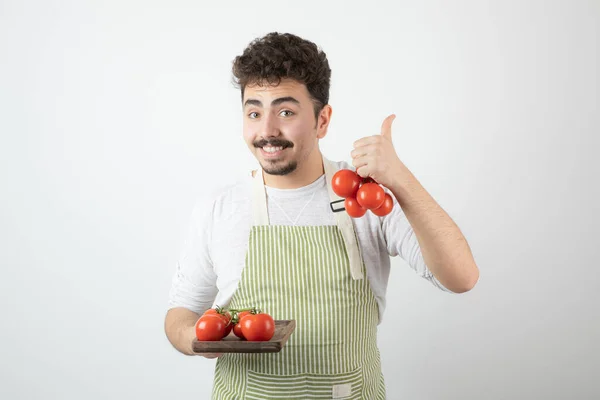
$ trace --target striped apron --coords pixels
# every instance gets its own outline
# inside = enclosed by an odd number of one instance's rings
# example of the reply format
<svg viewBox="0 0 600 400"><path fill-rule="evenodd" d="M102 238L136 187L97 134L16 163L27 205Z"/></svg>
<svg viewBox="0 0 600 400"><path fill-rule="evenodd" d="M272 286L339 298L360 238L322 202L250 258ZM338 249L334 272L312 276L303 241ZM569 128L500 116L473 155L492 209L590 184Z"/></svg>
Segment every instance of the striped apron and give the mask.
<svg viewBox="0 0 600 400"><path fill-rule="evenodd" d="M345 212L338 213L338 226L270 226L268 221L262 174L259 169L255 179L254 224L250 233L246 262L238 287L228 307L233 308L257 307L273 316L277 320L296 320L296 329L280 353L251 354L227 353L219 357L216 364L212 398L216 400L245 399L385 399L385 387L376 340L378 319L378 305L370 287L358 249L354 232L347 229L352 224ZM332 163L323 157L328 188L334 171ZM335 201L336 197L329 187L330 198Z"/></svg>

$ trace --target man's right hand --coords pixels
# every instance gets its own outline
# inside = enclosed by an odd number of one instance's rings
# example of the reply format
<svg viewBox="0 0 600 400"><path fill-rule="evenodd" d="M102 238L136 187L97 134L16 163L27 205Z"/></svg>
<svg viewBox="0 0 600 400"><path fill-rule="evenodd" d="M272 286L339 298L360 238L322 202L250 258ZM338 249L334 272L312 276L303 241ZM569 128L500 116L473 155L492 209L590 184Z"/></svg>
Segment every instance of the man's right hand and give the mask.
<svg viewBox="0 0 600 400"><path fill-rule="evenodd" d="M200 353L195 353L193 350L193 343L196 337L195 329L195 325L200 317L198 314L182 307L178 307L168 310L165 320L165 332L168 339L175 349L186 355L200 355ZM207 358L214 358L214 355L210 354L206 354Z"/></svg>
<svg viewBox="0 0 600 400"><path fill-rule="evenodd" d="M197 353L193 351L193 343L196 338L195 325L200 316L198 314L184 308L175 308L168 311L165 320L165 328L166 334L170 342L177 350L186 355L198 355L209 359L213 359L222 355L224 353Z"/></svg>

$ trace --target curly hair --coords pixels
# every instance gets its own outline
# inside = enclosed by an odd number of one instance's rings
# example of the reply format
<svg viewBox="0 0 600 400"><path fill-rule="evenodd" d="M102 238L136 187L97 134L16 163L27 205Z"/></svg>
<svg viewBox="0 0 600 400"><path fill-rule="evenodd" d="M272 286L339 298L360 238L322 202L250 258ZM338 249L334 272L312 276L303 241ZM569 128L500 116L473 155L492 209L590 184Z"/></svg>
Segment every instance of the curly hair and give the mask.
<svg viewBox="0 0 600 400"><path fill-rule="evenodd" d="M261 38L257 38L248 45L241 55L236 57L233 63L232 71L235 85L241 89L242 99L245 87L250 84L264 85L262 84L277 85L285 78L292 79L305 85L310 95L314 105L315 117L317 117L324 105L328 104L329 97L331 70L325 53L314 43L289 33L271 32Z"/></svg>

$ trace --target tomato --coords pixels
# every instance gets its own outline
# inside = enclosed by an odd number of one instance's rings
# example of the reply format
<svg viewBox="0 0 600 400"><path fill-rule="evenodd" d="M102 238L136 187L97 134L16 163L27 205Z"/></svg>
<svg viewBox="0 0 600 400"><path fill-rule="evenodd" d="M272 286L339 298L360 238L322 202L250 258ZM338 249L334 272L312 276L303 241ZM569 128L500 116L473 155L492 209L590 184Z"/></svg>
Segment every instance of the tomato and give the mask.
<svg viewBox="0 0 600 400"><path fill-rule="evenodd" d="M244 340L245 338L242 332L241 328L241 324L238 323L233 326L233 331L235 335L236 336L241 339Z"/></svg>
<svg viewBox="0 0 600 400"><path fill-rule="evenodd" d="M226 323L223 318L217 315L208 314L203 316L199 318L195 325L196 337L199 341L217 341L222 339L226 330Z"/></svg>
<svg viewBox="0 0 600 400"><path fill-rule="evenodd" d="M233 323L232 324L231 321L226 325L225 331L223 335L223 338L227 337L231 332L232 331L234 326Z"/></svg>
<svg viewBox="0 0 600 400"><path fill-rule="evenodd" d="M247 315L249 315L252 313L249 311L242 311L237 314L238 322L241 321L242 318Z"/></svg>
<svg viewBox="0 0 600 400"><path fill-rule="evenodd" d="M367 209L362 207L357 201L355 198L351 197L347 198L346 198L344 202L346 211L350 217L357 218L364 216L367 211Z"/></svg>
<svg viewBox="0 0 600 400"><path fill-rule="evenodd" d="M342 169L337 171L332 178L331 186L333 191L339 196L345 198L354 197L360 186L362 180L360 176L353 171L348 169Z"/></svg>
<svg viewBox="0 0 600 400"><path fill-rule="evenodd" d="M203 315L216 315L224 319L224 320L227 324L231 319L231 314L227 311L222 311L212 308L211 308L206 311Z"/></svg>
<svg viewBox="0 0 600 400"><path fill-rule="evenodd" d="M236 336L241 339L245 339L241 329L241 321L244 316L251 314L249 311L243 311L237 314L237 321L238 321L233 327L233 331L235 335Z"/></svg>
<svg viewBox="0 0 600 400"><path fill-rule="evenodd" d="M227 311L226 311L219 309L211 308L206 311L203 315L210 315L220 317L225 323L225 330L223 336L224 337L228 336L232 330L233 329L233 325L231 322L231 314Z"/></svg>
<svg viewBox="0 0 600 400"><path fill-rule="evenodd" d="M364 183L359 189L357 193L356 198L357 202L363 207L372 210L377 208L381 206L385 199L385 192L382 187L375 183Z"/></svg>
<svg viewBox="0 0 600 400"><path fill-rule="evenodd" d="M383 204L379 207L375 209L371 210L374 214L381 217L385 216L391 212L393 208L393 200L390 194L386 192L385 197Z"/></svg>
<svg viewBox="0 0 600 400"><path fill-rule="evenodd" d="M268 313L259 313L257 314L252 314L244 316L240 322L243 335L249 341L268 341L273 337L275 329L274 319Z"/></svg>

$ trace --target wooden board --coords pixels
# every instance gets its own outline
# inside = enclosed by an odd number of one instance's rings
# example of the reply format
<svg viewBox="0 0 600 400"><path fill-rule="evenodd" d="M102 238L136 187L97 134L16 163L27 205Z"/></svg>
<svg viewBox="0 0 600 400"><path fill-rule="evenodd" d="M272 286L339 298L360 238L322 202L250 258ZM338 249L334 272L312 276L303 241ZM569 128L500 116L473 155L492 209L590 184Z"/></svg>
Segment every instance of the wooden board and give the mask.
<svg viewBox="0 0 600 400"><path fill-rule="evenodd" d="M293 332L296 326L295 320L275 320L275 331L273 337L268 341L251 341L241 340L231 332L228 336L220 341L202 341L194 340L193 345L193 351L196 353L275 353L281 351L287 341Z"/></svg>

